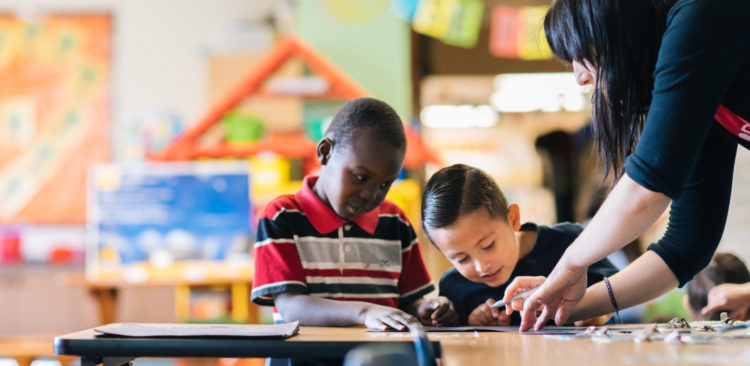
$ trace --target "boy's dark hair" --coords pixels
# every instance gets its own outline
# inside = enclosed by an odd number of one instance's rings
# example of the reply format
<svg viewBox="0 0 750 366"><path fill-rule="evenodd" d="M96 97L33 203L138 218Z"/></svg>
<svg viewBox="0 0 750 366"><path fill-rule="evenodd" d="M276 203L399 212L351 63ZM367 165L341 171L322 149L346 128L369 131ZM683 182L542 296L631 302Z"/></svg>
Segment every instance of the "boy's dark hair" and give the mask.
<svg viewBox="0 0 750 366"><path fill-rule="evenodd" d="M358 98L347 103L337 112L326 132L326 136L339 146L351 146L352 140L360 135L366 135L370 138L385 142L397 149L405 151L406 141L403 123L397 113L386 103L373 98Z"/></svg>
<svg viewBox="0 0 750 366"><path fill-rule="evenodd" d="M432 229L446 227L454 224L460 215L471 213L481 208L485 208L491 217L506 219L508 206L506 198L494 180L482 170L462 164L456 164L440 170L431 176L424 189L422 200L422 222L425 234L432 242L427 229Z"/></svg>
<svg viewBox="0 0 750 366"><path fill-rule="evenodd" d="M543 21L547 41L553 53L560 59L568 63L588 61L596 70L596 82L593 100L593 130L604 165L606 175L612 170L616 179L620 176L623 159L633 152L639 138L650 105L654 71L662 37L666 29L667 12L678 0L555 0Z"/></svg>
<svg viewBox="0 0 750 366"><path fill-rule="evenodd" d="M750 282L750 272L743 261L733 254L727 253L716 253L707 267L692 279L687 285L688 302L690 306L694 311L698 311L707 305L708 299L708 294L711 289L723 283L743 283ZM720 311L707 315L707 320L719 320Z"/></svg>

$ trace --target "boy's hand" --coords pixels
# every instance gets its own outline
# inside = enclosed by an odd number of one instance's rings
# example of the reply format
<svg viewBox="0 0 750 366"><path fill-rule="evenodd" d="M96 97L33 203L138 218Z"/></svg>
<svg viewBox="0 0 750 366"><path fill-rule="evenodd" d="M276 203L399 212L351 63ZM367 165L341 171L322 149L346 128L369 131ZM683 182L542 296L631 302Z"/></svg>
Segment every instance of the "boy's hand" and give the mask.
<svg viewBox="0 0 750 366"><path fill-rule="evenodd" d="M502 326L510 324L510 316L504 312L490 306L496 302L494 299L490 298L473 310L468 317L468 324L476 326Z"/></svg>
<svg viewBox="0 0 750 366"><path fill-rule="evenodd" d="M593 325L596 326L601 326L605 324L612 317L614 313L609 313L611 314L607 314L600 316L588 319L578 321L574 322L575 327L576 326L589 326Z"/></svg>
<svg viewBox="0 0 750 366"><path fill-rule="evenodd" d="M707 305L701 310L701 314L706 315L718 311L728 311L729 318L740 320L746 320L750 303L750 291L746 284L741 284L725 283L712 288L709 292L707 298Z"/></svg>
<svg viewBox="0 0 750 366"><path fill-rule="evenodd" d="M401 331L407 329L409 324L417 323L417 319L407 313L395 308L372 304L366 308L362 315L364 320L363 323L368 329L379 330L385 330L389 328Z"/></svg>
<svg viewBox="0 0 750 366"><path fill-rule="evenodd" d="M454 309L451 300L441 296L434 299L426 300L421 303L418 309L419 320L425 325L441 326L458 325L458 315Z"/></svg>

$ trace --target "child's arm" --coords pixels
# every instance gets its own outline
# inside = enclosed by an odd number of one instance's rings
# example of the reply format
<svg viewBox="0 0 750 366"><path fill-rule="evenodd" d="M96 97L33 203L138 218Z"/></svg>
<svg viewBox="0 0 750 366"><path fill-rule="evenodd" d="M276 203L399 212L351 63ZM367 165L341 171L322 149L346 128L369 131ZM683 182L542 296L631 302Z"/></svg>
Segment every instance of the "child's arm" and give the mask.
<svg viewBox="0 0 750 366"><path fill-rule="evenodd" d="M423 297L435 289L422 257L418 238L408 218L399 208L395 206L399 219L399 226L402 249L402 269L399 277L398 286L401 297L399 307L417 318L425 325L445 325L457 323L458 316L454 309L451 301L444 297L428 300Z"/></svg>
<svg viewBox="0 0 750 366"><path fill-rule="evenodd" d="M404 311L417 317L422 324L436 326L449 326L458 324L458 315L453 306L452 302L446 297L440 296L433 299L420 298L402 307Z"/></svg>
<svg viewBox="0 0 750 366"><path fill-rule="evenodd" d="M388 328L399 330L404 330L408 324L416 322L415 318L399 309L360 301L340 301L321 298L304 294L286 292L274 295L274 300L276 307L285 321L299 321L301 325L316 326L346 326L363 324L370 329L384 330Z"/></svg>
<svg viewBox="0 0 750 366"><path fill-rule="evenodd" d="M574 322L575 327L576 326L589 326L593 325L596 326L600 326L606 324L608 320L612 317L612 313L608 314L584 320Z"/></svg>

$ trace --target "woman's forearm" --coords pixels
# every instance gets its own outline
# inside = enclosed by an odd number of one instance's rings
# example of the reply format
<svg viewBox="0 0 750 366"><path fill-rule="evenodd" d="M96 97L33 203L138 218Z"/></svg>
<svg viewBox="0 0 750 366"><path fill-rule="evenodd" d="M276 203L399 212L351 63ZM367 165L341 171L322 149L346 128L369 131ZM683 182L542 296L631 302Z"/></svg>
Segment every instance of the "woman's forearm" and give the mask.
<svg viewBox="0 0 750 366"><path fill-rule="evenodd" d="M585 229L566 251L565 259L568 264L578 267L586 267L602 259L637 238L651 226L663 213L671 201L667 196L661 193L650 191L634 181L625 174L621 178Z"/></svg>
<svg viewBox="0 0 750 366"><path fill-rule="evenodd" d="M288 293L283 293L275 296L275 304L284 321L288 322L295 321L299 321L301 325L314 326L347 326L364 324L363 314L369 304L364 302L354 301L339 301L321 298L304 294Z"/></svg>
<svg viewBox="0 0 750 366"><path fill-rule="evenodd" d="M609 278L612 291L619 309L623 309L654 299L679 285L677 279L663 260L654 252L648 251L624 269L616 274ZM579 302L569 320L580 320L611 313L615 310L604 282L600 282L588 288L581 302Z"/></svg>

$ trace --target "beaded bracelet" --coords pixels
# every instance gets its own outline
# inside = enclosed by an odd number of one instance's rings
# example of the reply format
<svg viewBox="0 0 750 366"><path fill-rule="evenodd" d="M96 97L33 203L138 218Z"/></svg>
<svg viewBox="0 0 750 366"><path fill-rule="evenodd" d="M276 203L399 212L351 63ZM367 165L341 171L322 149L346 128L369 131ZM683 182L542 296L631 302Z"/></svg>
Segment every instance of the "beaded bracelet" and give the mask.
<svg viewBox="0 0 750 366"><path fill-rule="evenodd" d="M613 293L608 277L604 276L603 280L605 284L612 304L615 310L615 313L619 323L622 323L622 319L619 313L619 308Z"/></svg>

